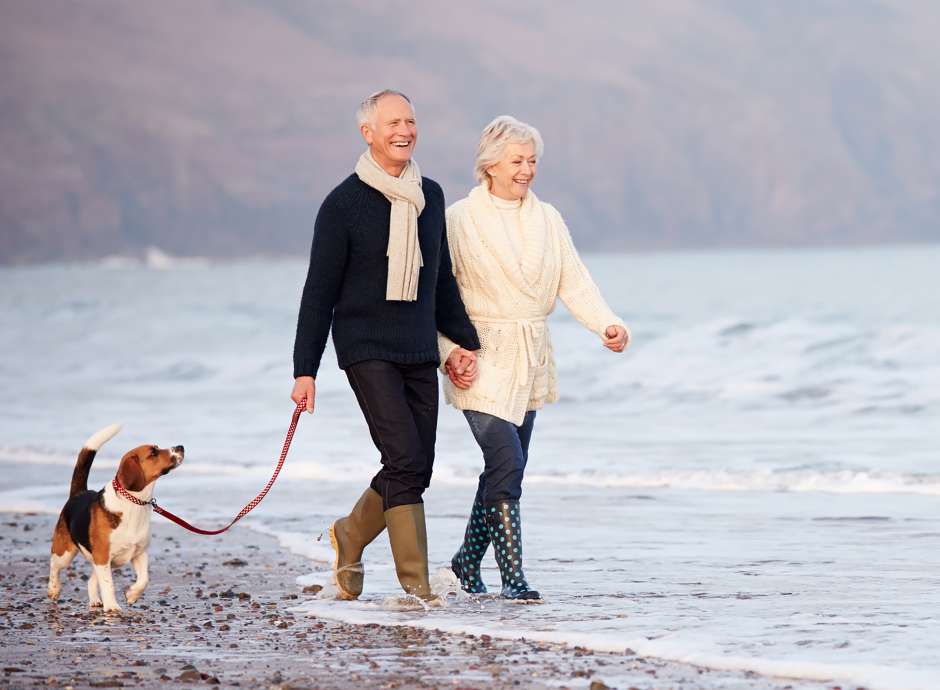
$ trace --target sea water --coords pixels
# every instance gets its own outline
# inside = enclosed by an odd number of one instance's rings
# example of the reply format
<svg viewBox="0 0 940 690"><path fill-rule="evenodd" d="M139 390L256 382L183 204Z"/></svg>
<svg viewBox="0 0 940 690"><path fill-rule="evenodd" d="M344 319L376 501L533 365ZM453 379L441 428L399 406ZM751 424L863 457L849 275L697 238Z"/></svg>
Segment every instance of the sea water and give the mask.
<svg viewBox="0 0 940 690"><path fill-rule="evenodd" d="M758 251L586 256L585 260L613 309L632 327L634 343L625 355L611 354L560 305L550 320L562 399L538 413L523 496L524 561L528 580L547 597L540 606L513 606L494 599L459 599L443 610L403 614L382 605L399 590L384 536L366 551L366 590L360 602L311 601L303 610L335 618L554 641L798 679L916 690L940 687L940 373L940 247L800 251ZM306 270L303 260L226 263L165 261L149 264L126 262L0 269L0 509L49 512L51 521L65 499L75 453L89 434L117 421L126 427L99 455L90 482L98 487L111 477L121 452L136 444L186 445L186 462L156 487L160 504L205 527L221 526L264 485L275 462L290 417L291 353L299 296ZM241 525L276 535L282 545L311 558L299 582L328 583L331 552L323 533L331 520L347 511L377 469L377 455L348 385L329 348L320 371L315 415L302 418L284 473L268 497ZM426 497L431 568L445 567L459 544L482 462L461 414L441 408L434 482ZM489 553L483 579L497 591L499 574Z"/></svg>

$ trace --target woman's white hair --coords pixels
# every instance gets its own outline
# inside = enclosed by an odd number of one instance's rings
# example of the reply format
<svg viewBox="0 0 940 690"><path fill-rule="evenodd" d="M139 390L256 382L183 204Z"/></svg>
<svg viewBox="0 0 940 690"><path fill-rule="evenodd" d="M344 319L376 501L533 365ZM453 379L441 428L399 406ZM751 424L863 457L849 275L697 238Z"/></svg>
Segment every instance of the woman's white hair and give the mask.
<svg viewBox="0 0 940 690"><path fill-rule="evenodd" d="M506 146L511 143L532 143L535 149L536 158L541 159L544 149L543 141L538 129L511 116L501 115L492 120L482 132L477 150L475 162L475 176L478 182L486 183L489 177L486 170L499 162L504 157Z"/></svg>
<svg viewBox="0 0 940 690"><path fill-rule="evenodd" d="M379 100L384 97L390 95L396 95L402 97L412 106L414 112L414 107L407 95L399 91L390 89L385 89L372 94L362 101L356 112L357 122L358 126L367 125L374 127L374 119Z"/></svg>

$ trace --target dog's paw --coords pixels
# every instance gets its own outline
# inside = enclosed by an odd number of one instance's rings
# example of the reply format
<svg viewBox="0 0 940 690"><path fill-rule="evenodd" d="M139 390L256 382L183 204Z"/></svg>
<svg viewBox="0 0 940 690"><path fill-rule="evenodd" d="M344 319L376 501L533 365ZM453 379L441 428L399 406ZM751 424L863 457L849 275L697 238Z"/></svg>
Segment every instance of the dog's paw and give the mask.
<svg viewBox="0 0 940 690"><path fill-rule="evenodd" d="M61 585L57 587L49 587L47 591L48 598L53 601L57 600L59 597L61 589Z"/></svg>
<svg viewBox="0 0 940 690"><path fill-rule="evenodd" d="M112 606L104 607L104 613L110 615L119 615L124 612L121 607L117 605Z"/></svg>
<svg viewBox="0 0 940 690"><path fill-rule="evenodd" d="M125 594L126 600L129 605L132 605L138 601L144 591L140 591L136 590L133 587L126 589Z"/></svg>
<svg viewBox="0 0 940 690"><path fill-rule="evenodd" d="M93 609L102 608L103 604L101 600L99 599L94 599L96 600L91 600L89 603L89 609Z"/></svg>

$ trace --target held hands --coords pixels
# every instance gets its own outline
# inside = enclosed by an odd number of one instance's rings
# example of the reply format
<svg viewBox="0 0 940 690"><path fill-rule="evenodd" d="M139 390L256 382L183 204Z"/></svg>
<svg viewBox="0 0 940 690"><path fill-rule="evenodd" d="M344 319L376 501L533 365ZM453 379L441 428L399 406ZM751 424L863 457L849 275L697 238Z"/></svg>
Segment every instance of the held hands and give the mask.
<svg viewBox="0 0 940 690"><path fill-rule="evenodd" d="M617 325L610 325L605 331L602 342L605 347L616 353L623 352L629 343L629 333L623 326Z"/></svg>
<svg viewBox="0 0 940 690"><path fill-rule="evenodd" d="M314 404L316 387L314 378L309 376L301 376L296 378L291 395L292 400L296 405L306 398L306 411L312 414L314 410Z"/></svg>
<svg viewBox="0 0 940 690"><path fill-rule="evenodd" d="M477 375L477 360L475 352L458 347L451 352L445 364L445 368L449 378L455 387L462 389L467 389L471 386Z"/></svg>

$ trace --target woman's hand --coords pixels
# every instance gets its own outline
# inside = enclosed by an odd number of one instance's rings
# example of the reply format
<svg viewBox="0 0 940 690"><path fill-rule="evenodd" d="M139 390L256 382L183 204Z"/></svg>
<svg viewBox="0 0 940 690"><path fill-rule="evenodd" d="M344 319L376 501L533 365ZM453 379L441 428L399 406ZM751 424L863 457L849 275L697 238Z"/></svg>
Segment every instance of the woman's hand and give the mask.
<svg viewBox="0 0 940 690"><path fill-rule="evenodd" d="M453 384L458 388L463 389L467 389L471 386L477 375L476 357L475 353L458 347L452 351L446 362L445 367L448 376Z"/></svg>
<svg viewBox="0 0 940 690"><path fill-rule="evenodd" d="M629 333L623 326L617 325L612 325L607 327L602 341L604 346L614 352L618 353L623 352L629 343Z"/></svg>
<svg viewBox="0 0 940 690"><path fill-rule="evenodd" d="M315 378L308 376L301 376L296 378L291 395L291 399L295 404L299 404L302 400L306 399L306 411L312 414L314 410L315 388Z"/></svg>

